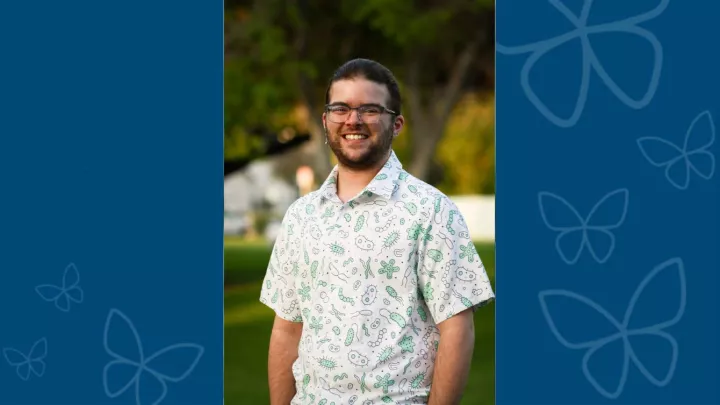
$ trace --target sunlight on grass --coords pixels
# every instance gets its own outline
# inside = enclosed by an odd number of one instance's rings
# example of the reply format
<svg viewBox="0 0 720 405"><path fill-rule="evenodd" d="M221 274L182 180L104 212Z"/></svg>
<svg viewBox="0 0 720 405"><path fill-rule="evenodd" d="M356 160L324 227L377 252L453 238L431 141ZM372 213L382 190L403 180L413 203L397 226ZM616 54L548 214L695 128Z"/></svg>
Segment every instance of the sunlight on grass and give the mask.
<svg viewBox="0 0 720 405"><path fill-rule="evenodd" d="M235 308L225 310L225 317L224 324L227 326L246 323L263 320L273 319L274 316L272 311L262 303L258 302L259 303L246 305Z"/></svg>

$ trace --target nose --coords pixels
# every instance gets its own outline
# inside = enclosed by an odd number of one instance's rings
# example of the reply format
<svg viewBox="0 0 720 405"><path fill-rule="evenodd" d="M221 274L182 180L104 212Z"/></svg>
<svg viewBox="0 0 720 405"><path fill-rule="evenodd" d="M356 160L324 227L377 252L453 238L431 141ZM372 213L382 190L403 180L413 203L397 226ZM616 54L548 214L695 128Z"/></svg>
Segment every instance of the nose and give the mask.
<svg viewBox="0 0 720 405"><path fill-rule="evenodd" d="M354 125L358 124L362 122L361 119L360 114L358 110L351 110L348 117L346 121L347 124Z"/></svg>

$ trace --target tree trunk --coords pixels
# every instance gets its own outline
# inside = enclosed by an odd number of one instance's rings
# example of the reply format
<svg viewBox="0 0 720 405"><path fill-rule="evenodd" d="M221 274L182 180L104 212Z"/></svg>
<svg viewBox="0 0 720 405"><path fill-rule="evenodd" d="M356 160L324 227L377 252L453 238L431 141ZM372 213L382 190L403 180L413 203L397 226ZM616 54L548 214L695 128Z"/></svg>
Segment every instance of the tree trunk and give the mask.
<svg viewBox="0 0 720 405"><path fill-rule="evenodd" d="M315 112L315 110L310 109L312 115L310 125L310 131L312 135L312 141L314 153L313 154L315 158L314 169L316 176L316 181L319 185L329 174L332 169L330 146L325 144L325 134L322 125L322 119Z"/></svg>
<svg viewBox="0 0 720 405"><path fill-rule="evenodd" d="M313 168L316 176L316 182L322 181L329 173L332 168L331 164L329 147L325 143L325 135L321 117L322 110L316 107L319 105L315 99L315 95L313 81L309 78L305 72L300 70L298 79L300 86L300 91L302 100L310 115L309 128L311 135L311 141L314 160ZM305 60L307 55L307 21L308 5L306 0L301 0L296 3L299 22L295 38L294 47L296 57L298 61Z"/></svg>
<svg viewBox="0 0 720 405"><path fill-rule="evenodd" d="M479 46L482 41L482 35L477 35L463 50L458 56L452 69L448 82L437 92L438 96L429 97L424 101L422 95L424 86L420 79L420 72L423 56L422 51L414 52L415 57L408 63L407 80L407 97L409 110L413 121L412 125L412 160L408 171L414 176L422 180L427 181L432 162L435 155L435 150L444 133L444 129L455 106L462 96L462 85L473 62L477 56Z"/></svg>
<svg viewBox="0 0 720 405"><path fill-rule="evenodd" d="M428 125L417 125L413 127L412 158L411 164L409 165L408 172L414 176L426 182L429 176L432 163L437 145L443 134L444 123L428 123Z"/></svg>

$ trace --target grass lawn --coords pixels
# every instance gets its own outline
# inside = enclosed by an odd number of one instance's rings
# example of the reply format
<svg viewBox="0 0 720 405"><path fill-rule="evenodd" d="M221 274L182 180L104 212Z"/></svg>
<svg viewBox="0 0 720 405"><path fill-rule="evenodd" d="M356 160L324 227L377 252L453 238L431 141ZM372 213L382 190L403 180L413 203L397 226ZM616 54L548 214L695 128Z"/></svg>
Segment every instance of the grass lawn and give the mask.
<svg viewBox="0 0 720 405"><path fill-rule="evenodd" d="M274 313L258 301L261 284L269 258L270 245L242 242L227 238L225 252L226 279L225 302L225 405L261 405L269 403L269 397L267 379L267 352ZM471 371L462 403L464 405L490 405L495 403L494 387L495 383L495 350L495 308L493 303L475 312L476 342ZM494 285L494 245L476 244L477 250Z"/></svg>

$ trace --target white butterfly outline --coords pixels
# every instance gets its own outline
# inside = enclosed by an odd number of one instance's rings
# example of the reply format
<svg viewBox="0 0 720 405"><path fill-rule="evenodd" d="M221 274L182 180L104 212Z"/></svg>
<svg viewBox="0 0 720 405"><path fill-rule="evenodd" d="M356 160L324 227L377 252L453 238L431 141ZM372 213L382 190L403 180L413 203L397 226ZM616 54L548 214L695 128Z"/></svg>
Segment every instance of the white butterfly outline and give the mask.
<svg viewBox="0 0 720 405"><path fill-rule="evenodd" d="M564 198L556 194L545 191L539 193L538 197L541 216L546 226L551 230L561 232L557 235L555 243L556 249L561 258L566 264L571 265L576 264L586 246L595 261L601 264L605 263L611 256L615 248L615 235L610 231L617 228L623 224L627 214L629 202L629 190L626 188L621 188L613 191L607 194L596 203L590 211L586 218L583 218L573 206ZM590 225L596 211L612 198L617 195L621 195L623 199L623 205L622 212L619 219L612 224L602 225ZM557 200L568 209L568 212L573 214L579 225L571 226L563 226L553 225L547 216L544 200L551 198ZM588 235L588 231L598 232L607 236L610 242L610 246L605 255L600 257L590 242ZM582 232L582 238L575 254L571 256L565 254L562 247L562 239L575 232Z"/></svg>
<svg viewBox="0 0 720 405"><path fill-rule="evenodd" d="M716 131L714 121L709 110L705 110L694 118L687 130L682 148L665 139L657 137L642 137L637 139L637 143L643 156L647 159L649 163L656 167L665 167L665 177L673 186L681 190L686 190L689 186L691 169L700 177L706 181L713 177L715 170L715 157L708 149L714 144ZM705 144L691 150L688 150L690 140L697 131L694 131L696 124L703 118L707 118L710 128L710 140ZM652 142L658 145L663 145L671 149L675 155L667 161L659 157L654 158L649 150L643 146ZM707 173L704 173L693 164L691 158L694 156L704 156L708 158L710 162L710 168ZM671 177L671 172L675 164L685 164L684 179L682 182L677 182Z"/></svg>
<svg viewBox="0 0 720 405"><path fill-rule="evenodd" d="M79 285L80 281L80 275L74 263L70 263L65 269L63 276L61 287L50 284L44 284L36 286L35 290L42 299L49 302L53 302L57 308L64 312L69 312L70 308L70 301L80 304L84 299L84 293L82 289Z"/></svg>
<svg viewBox="0 0 720 405"><path fill-rule="evenodd" d="M678 323L684 314L686 306L686 284L684 264L681 258L676 257L665 261L654 267L650 272L639 284L632 296L627 307L622 323L618 322L612 315L599 304L584 296L567 290L547 290L539 292L539 298L542 312L549 326L552 333L563 346L573 350L587 349L582 360L582 367L583 373L593 387L602 395L610 399L616 399L621 395L628 378L630 360L646 379L657 387L664 387L672 380L676 368L678 357L678 344L674 337L663 330ZM553 320L547 305L547 299L552 296L560 296L573 299L591 308L600 314L616 328L617 332L605 337L591 341L575 343L569 341L561 334ZM654 278L664 270L677 268L679 293L680 297L678 309L672 318L654 325L630 329L630 323L635 306L647 287ZM610 391L601 386L590 371L588 364L593 355L602 348L619 339L623 339L624 353L621 374L618 384L614 391ZM631 336L653 336L663 339L669 343L672 349L672 354L665 377L661 379L657 378L647 370L634 351L630 340ZM581 321L573 324L583 323Z"/></svg>
<svg viewBox="0 0 720 405"><path fill-rule="evenodd" d="M18 350L13 348L3 348L3 354L9 365L16 367L16 374L24 381L28 381L31 371L38 377L43 377L46 367L44 360L47 355L47 339L43 337L34 343L27 356Z"/></svg>
<svg viewBox="0 0 720 405"><path fill-rule="evenodd" d="M103 344L107 353L116 359L106 364L103 370L103 384L106 395L111 398L117 398L125 392L134 384L136 405L140 405L146 402L141 400L140 378L143 372L147 372L157 380L161 387L161 393L151 404L156 405L162 402L167 394L167 382L180 382L189 376L197 365L204 352L204 346L192 343L179 343L171 345L159 350L150 356L145 357L140 337L134 325L126 315L117 309L112 308L109 313L105 323ZM196 351L195 357L182 374L172 376L149 367L152 361L175 350L190 349ZM134 338L139 358L135 360L126 358L111 349L108 339L114 318L131 332ZM109 386L109 374L112 368L119 366L129 366L138 367L135 375L120 388L113 392Z"/></svg>
<svg viewBox="0 0 720 405"><path fill-rule="evenodd" d="M592 0L585 0L579 17L558 0L547 1L569 20L576 28L571 31L552 38L524 45L510 47L497 43L496 48L499 53L509 55L531 53L521 71L521 85L527 97L543 116L557 126L567 128L577 124L586 104L591 72L592 68L615 96L627 106L636 109L641 109L648 105L654 96L658 86L663 60L663 52L662 47L657 38L649 31L639 27L638 24L656 18L668 7L669 0L660 0L660 4L652 10L635 16L612 22L587 27L587 21L591 10ZM608 32L620 32L637 35L647 40L652 47L655 55L652 74L646 93L638 100L633 99L615 83L604 68L593 51L588 35ZM577 99L571 116L567 118L560 117L552 112L533 91L529 81L530 72L537 61L543 56L559 46L576 38L580 39L582 47L582 77Z"/></svg>

